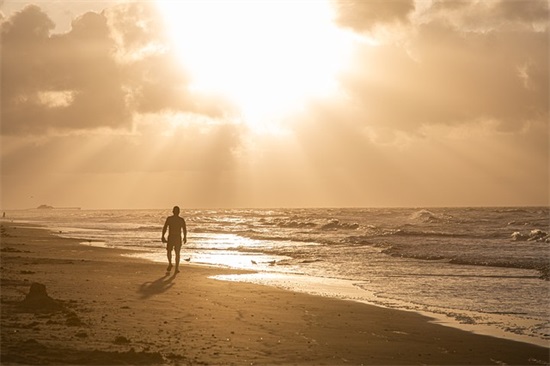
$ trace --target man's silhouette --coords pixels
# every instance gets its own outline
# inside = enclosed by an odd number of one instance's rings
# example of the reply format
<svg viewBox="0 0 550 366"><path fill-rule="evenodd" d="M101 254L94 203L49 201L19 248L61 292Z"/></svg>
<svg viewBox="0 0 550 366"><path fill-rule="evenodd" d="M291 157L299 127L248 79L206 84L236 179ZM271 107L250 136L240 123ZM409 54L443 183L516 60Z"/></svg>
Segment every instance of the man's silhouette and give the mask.
<svg viewBox="0 0 550 366"><path fill-rule="evenodd" d="M169 264L167 270L169 272L172 268L172 250L175 249L175 258L176 260L175 273L179 273L180 253L182 242L182 231L183 233L183 243L186 243L187 230L185 220L179 216L180 209L177 205L173 209L173 215L168 217L165 222L162 232L162 242L166 244L167 256ZM168 240L166 240L165 235L168 228Z"/></svg>

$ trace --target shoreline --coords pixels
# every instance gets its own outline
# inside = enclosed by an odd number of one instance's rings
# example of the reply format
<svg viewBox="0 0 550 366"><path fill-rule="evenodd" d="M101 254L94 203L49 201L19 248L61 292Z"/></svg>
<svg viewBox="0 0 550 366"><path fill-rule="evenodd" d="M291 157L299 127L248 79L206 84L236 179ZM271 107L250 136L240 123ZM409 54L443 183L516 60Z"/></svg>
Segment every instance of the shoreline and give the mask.
<svg viewBox="0 0 550 366"><path fill-rule="evenodd" d="M476 334L432 323L429 318L416 313L288 291L273 287L247 283L215 280L212 276L243 274L247 271L183 264L181 274L164 276L164 265L122 255L127 250L80 245L79 240L60 238L44 229L29 228L24 225L2 222L2 319L2 364L54 363L91 364L249 364L253 363L286 364L420 364L549 364L549 348ZM44 284L50 297L63 306L59 312L21 311L20 305L33 282Z"/></svg>
<svg viewBox="0 0 550 366"><path fill-rule="evenodd" d="M415 305L405 301L391 300L387 299L383 301L370 291L357 288L354 280L319 277L302 274L243 269L220 265L212 265L205 263L191 263L187 265L227 269L235 271L245 271L254 273L220 275L211 277L217 280L248 283L273 287L287 291L295 292L345 301L351 301L383 308L416 313L431 319L433 323L473 333L545 347L550 346L550 340L532 335L509 332L494 324L510 322L506 314L492 314L478 313L474 311L460 310L453 311L451 315L433 307L428 310L424 310ZM516 317L514 320L518 326L528 329L539 324L541 320L526 318L520 319ZM154 263L161 263L165 262L139 252L127 255L134 258L141 258ZM480 320L480 315L486 317ZM338 289L334 290L336 285Z"/></svg>
<svg viewBox="0 0 550 366"><path fill-rule="evenodd" d="M473 333L545 347L550 347L550 340L532 335L516 333L512 331L507 331L495 325L501 323L510 323L511 319L505 315L478 313L474 311L460 310L453 311L449 314L437 308L425 310L414 304L399 300L380 299L366 289L358 289L354 286L355 280L324 278L318 278L307 275L264 271L253 269L203 263L187 263L187 265L242 272L246 274L235 274L212 276L216 280L248 283L273 287L289 291L347 301L353 301L364 304L395 310L411 312L425 316L433 323ZM165 263L165 252L157 253L146 250L140 250L136 248L129 248L125 249L107 245L104 241L87 241L70 237L70 234L64 232L61 238L77 240L82 245L114 250L120 249L124 252L123 256L128 258L141 259L153 263ZM515 326L528 329L538 324L542 320L529 319L521 319L517 317L512 320ZM36 223L18 222L10 222L14 224L19 224L34 228L43 229L57 237L56 230ZM335 286L352 288L345 291L334 290ZM334 284L327 286L327 282Z"/></svg>
<svg viewBox="0 0 550 366"><path fill-rule="evenodd" d="M461 322L458 313L453 317L443 312L424 310L407 307L411 305L404 301L388 301L385 305L375 300L375 295L363 289L356 289L353 280L346 280L319 278L309 276L278 273L259 272L250 274L226 275L215 276L214 278L225 281L244 282L276 287L287 291L291 291L346 301L350 301L393 310L410 312L425 316L432 323L480 335L488 336L545 347L550 346L550 340L524 334L518 334L506 331L493 325L491 321L486 319L484 323L475 323ZM532 319L522 319L517 322L526 327L535 325L540 322ZM472 311L460 311L469 319L474 319L478 314ZM298 281L306 284L303 289L296 285ZM317 281L314 285L312 291L307 284ZM498 319L498 314L490 314L492 319ZM333 290L336 285L339 290ZM287 285L292 282L294 285Z"/></svg>
<svg viewBox="0 0 550 366"><path fill-rule="evenodd" d="M510 332L494 324L507 324L513 322L516 326L529 329L541 323L540 319L510 317L505 314L490 314L464 310L452 310L450 314L436 307L428 307L427 311L417 305L401 300L380 299L373 293L364 289L360 289L355 286L356 280L316 277L305 274L289 273L249 269L220 265L213 265L206 263L189 263L189 265L252 272L244 274L212 276L217 280L249 283L273 287L289 291L347 301L351 301L384 308L416 313L430 318L433 323L477 334L484 335L546 347L550 347L550 340L533 335ZM154 254L148 251L136 251L128 255L129 257L145 259L154 263L165 263L164 255ZM98 242L89 245L105 246ZM82 241L83 246L89 244Z"/></svg>

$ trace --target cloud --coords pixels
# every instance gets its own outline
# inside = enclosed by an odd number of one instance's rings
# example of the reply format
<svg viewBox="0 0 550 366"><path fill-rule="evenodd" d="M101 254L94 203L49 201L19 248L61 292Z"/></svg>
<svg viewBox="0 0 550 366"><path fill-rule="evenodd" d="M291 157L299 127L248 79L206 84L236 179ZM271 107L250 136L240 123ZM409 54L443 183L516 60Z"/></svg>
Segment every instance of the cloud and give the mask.
<svg viewBox="0 0 550 366"><path fill-rule="evenodd" d="M347 193L356 192L358 201L369 192L387 192L387 196L380 201L390 202L392 194L397 205L411 196L425 202L450 201L452 196L462 200L463 194L451 193L458 185L453 180L475 193L478 202L504 202L512 191L534 203L547 200L549 83L548 64L548 28L530 26L525 16L511 24L502 14L498 17L492 7L492 24L500 27L457 27L457 23L435 14L411 16L407 31L394 38L386 39L376 45L362 43L357 50L351 68L341 79L343 98L313 105L297 118L292 130L302 152L332 197L349 196L338 187L346 187ZM445 2L446 7L436 11L471 12L474 5L485 7L483 2ZM428 188L435 186L441 187L438 197ZM522 185L531 187L529 193L522 193ZM395 182L407 182L404 187ZM343 182L344 176L353 177Z"/></svg>
<svg viewBox="0 0 550 366"><path fill-rule="evenodd" d="M409 14L415 9L415 4L413 0L400 0L396 1L378 0L336 0L335 3L337 11L337 23L342 26L346 27L358 32L368 31L378 25L399 22L406 22Z"/></svg>
<svg viewBox="0 0 550 366"><path fill-rule="evenodd" d="M349 108L362 131L365 125L412 131L427 123L458 123L482 117L499 119L506 122L501 126L511 128L525 119L540 119L548 115L548 29L534 28L549 11L545 1L531 1L519 11L517 2L434 2L432 6L416 7L413 1L358 1L337 1L339 24L362 33L377 25L401 22L400 32L403 36L375 47L365 46L356 54L355 69L346 73L341 85L353 104L340 109ZM235 108L220 97L198 94L190 88L191 78L171 49L171 41L153 4L145 2L124 4L108 8L101 13L88 12L75 19L68 33L52 34L55 24L38 6L28 6L2 22L3 51L2 56L2 134L40 134L51 130L64 131L91 130L102 127L131 130L137 115L170 112L189 112L217 117L233 113ZM469 26L475 21L477 28Z"/></svg>
<svg viewBox="0 0 550 366"><path fill-rule="evenodd" d="M541 22L547 23L549 16L549 5L548 1L544 0L514 1L507 1L501 0L496 6L497 15L502 17L510 21L517 21L531 24Z"/></svg>
<svg viewBox="0 0 550 366"><path fill-rule="evenodd" d="M130 116L125 104L125 94L122 87L120 69L111 56L112 43L104 17L96 13L87 13L73 21L71 32L60 35L50 35L50 31L54 28L53 22L36 6L28 6L2 24L3 47L2 64L2 121L3 133L42 133L52 128L71 129L124 126L129 124ZM45 93L63 93L73 95L69 103L55 104L47 103L39 96Z"/></svg>
<svg viewBox="0 0 550 366"><path fill-rule="evenodd" d="M119 46L118 52L124 51L129 52L134 52L144 48L150 45L164 45L167 35L163 25L160 19L160 15L157 11L153 3L143 2L145 3L131 3L113 6L106 9L101 13L106 17L112 32L112 36L116 39Z"/></svg>
<svg viewBox="0 0 550 366"><path fill-rule="evenodd" d="M458 124L481 118L493 118L502 122L501 127L507 129L520 129L524 122L530 120L547 120L549 107L548 40L548 30L538 31L530 29L498 30L482 33L461 31L439 20L415 26L415 30L405 41L381 44L376 47L364 46L358 54L353 70L344 77L343 84L355 112L354 119L360 124L413 132L425 124L441 123L448 124Z"/></svg>
<svg viewBox="0 0 550 366"><path fill-rule="evenodd" d="M101 13L89 12L76 18L72 23L70 31L62 34L50 34L56 25L39 7L32 5L26 7L3 22L1 28L3 42L2 63L2 134L41 134L50 131L67 131L90 130L105 127L113 129L131 129L135 114L159 112L168 110L201 113L208 115L221 115L229 105L204 96L195 96L189 89L189 79L171 52L169 42L162 31L160 20L149 3L137 3L117 6Z"/></svg>
<svg viewBox="0 0 550 366"><path fill-rule="evenodd" d="M520 1L510 0L488 1L450 1L440 0L432 3L425 11L420 18L426 21L442 20L463 31L471 31L486 32L492 30L496 30L525 28L529 29L538 28L548 28L549 6L547 0L538 0Z"/></svg>
<svg viewBox="0 0 550 366"><path fill-rule="evenodd" d="M92 183L101 181L107 195L86 201L95 206L112 206L131 185L135 191L126 202L150 202L161 187L184 188L195 204L212 206L385 205L544 203L548 198L548 53L547 3L532 1L527 8L512 9L525 2L473 1L416 2L408 1L358 1L340 3L339 23L359 36L392 35L370 43L356 43L350 67L340 75L340 96L313 101L283 122L284 135L247 136L245 126L229 122L224 116L234 110L224 99L198 94L190 87L191 77L178 61L156 11L150 2L129 3L78 16L66 33L54 34L55 24L43 10L32 5L2 21L2 176L5 193L29 196L21 183L40 191L46 181L57 191L64 186L52 178L77 177L82 201L98 188ZM42 136L52 130L57 134Z"/></svg>

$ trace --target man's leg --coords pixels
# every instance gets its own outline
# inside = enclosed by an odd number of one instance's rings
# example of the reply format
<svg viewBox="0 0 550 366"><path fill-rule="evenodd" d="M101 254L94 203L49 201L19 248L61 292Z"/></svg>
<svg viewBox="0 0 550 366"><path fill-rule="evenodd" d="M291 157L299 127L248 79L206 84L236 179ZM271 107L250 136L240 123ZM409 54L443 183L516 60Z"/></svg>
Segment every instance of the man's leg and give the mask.
<svg viewBox="0 0 550 366"><path fill-rule="evenodd" d="M176 246L175 251L175 257L176 263L175 272L177 273L179 272L180 254L181 246Z"/></svg>
<svg viewBox="0 0 550 366"><path fill-rule="evenodd" d="M167 257L169 265L168 266L167 271L170 271L172 268L172 248L169 244L167 247Z"/></svg>

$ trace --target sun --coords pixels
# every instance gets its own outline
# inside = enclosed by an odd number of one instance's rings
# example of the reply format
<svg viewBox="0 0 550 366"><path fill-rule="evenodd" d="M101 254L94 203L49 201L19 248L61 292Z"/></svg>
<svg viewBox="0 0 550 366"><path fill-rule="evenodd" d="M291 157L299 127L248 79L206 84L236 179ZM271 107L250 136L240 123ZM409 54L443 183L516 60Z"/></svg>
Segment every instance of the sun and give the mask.
<svg viewBox="0 0 550 366"><path fill-rule="evenodd" d="M258 126L283 117L287 114L302 107L309 99L338 93L337 75L345 66L348 59L350 43L345 32L333 23L334 11L329 0L302 0L290 1L264 0L260 1L244 0L185 0L181 1L158 1L157 5L163 15L182 64L190 71L193 89L205 93L215 93L231 100L238 108L243 121L251 126Z"/></svg>

